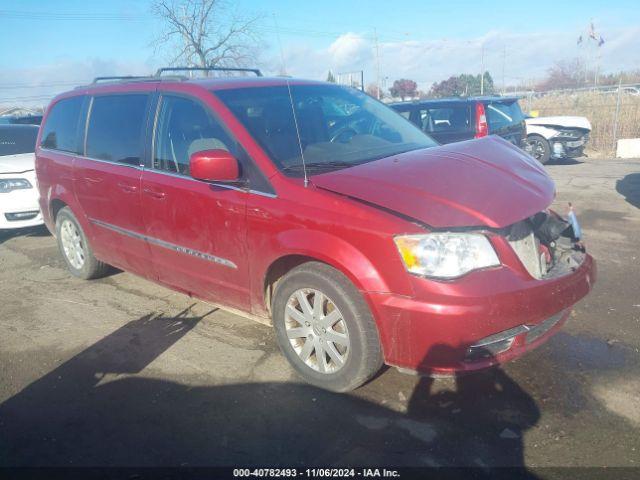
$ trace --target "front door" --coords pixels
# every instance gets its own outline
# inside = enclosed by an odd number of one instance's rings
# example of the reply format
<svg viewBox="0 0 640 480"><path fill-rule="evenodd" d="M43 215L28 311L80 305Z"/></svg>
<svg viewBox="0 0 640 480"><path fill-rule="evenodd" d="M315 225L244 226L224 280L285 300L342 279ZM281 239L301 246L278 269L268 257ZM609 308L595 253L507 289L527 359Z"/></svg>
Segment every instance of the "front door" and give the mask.
<svg viewBox="0 0 640 480"><path fill-rule="evenodd" d="M249 309L249 288L246 243L246 192L229 186L218 186L191 178L189 170L189 158L194 152L211 149L225 149L237 156L236 143L223 129L205 105L190 97L162 95L157 111L151 165L142 174L142 204L147 236L157 276L162 282L205 299L242 309Z"/></svg>
<svg viewBox="0 0 640 480"><path fill-rule="evenodd" d="M112 94L93 97L90 104L84 155L76 159L74 167L75 192L91 227L91 243L97 256L108 263L149 277L151 264L149 247L144 239L144 226L142 214L140 186L142 171L141 167L149 94Z"/></svg>

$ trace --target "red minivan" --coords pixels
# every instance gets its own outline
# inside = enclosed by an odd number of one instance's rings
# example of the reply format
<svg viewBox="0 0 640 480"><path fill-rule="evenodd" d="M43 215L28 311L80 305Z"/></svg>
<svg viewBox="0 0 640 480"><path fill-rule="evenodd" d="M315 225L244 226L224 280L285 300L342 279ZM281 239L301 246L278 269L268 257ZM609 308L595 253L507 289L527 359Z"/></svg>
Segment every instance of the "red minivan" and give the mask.
<svg viewBox="0 0 640 480"><path fill-rule="evenodd" d="M42 213L72 274L85 279L97 278L114 266L274 326L281 350L296 371L309 383L335 391L350 391L370 379L385 364L428 374L453 374L485 368L515 357L546 341L564 323L573 305L588 293L595 280L595 261L583 249L570 224L548 209L555 195L554 184L536 160L497 136L441 146L393 110L360 91L333 84L282 78L189 78L156 76L143 78L103 81L57 96L48 107L38 138L36 166Z"/></svg>

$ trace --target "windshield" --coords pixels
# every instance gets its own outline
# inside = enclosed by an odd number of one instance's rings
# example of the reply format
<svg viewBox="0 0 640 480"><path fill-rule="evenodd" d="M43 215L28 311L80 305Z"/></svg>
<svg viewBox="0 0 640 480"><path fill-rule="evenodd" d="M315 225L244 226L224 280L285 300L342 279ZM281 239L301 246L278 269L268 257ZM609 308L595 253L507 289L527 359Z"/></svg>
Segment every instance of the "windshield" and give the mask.
<svg viewBox="0 0 640 480"><path fill-rule="evenodd" d="M33 153L35 150L36 139L38 131L37 127L29 128L31 127L0 127L0 156L27 153Z"/></svg>
<svg viewBox="0 0 640 480"><path fill-rule="evenodd" d="M302 175L302 150L308 170L313 173L352 166L403 152L435 146L436 142L394 111L360 91L335 85L290 85L291 99L288 86L279 86L222 90L214 92L234 114L258 142L281 170L290 175ZM293 115L291 98L295 107L295 119ZM300 137L296 132L296 122Z"/></svg>

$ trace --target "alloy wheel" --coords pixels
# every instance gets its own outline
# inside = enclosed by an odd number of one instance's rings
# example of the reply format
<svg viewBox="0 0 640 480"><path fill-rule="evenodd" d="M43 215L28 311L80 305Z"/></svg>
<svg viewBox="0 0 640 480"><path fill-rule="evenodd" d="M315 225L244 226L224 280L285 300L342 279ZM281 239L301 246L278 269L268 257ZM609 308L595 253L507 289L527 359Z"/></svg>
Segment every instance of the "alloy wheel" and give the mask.
<svg viewBox="0 0 640 480"><path fill-rule="evenodd" d="M285 328L291 346L302 361L313 370L326 374L336 373L345 365L350 349L350 341L346 323L340 311L330 298L318 290L305 288L297 290L290 296L285 309Z"/></svg>
<svg viewBox="0 0 640 480"><path fill-rule="evenodd" d="M60 230L60 237L65 256L69 262L75 269L80 270L83 266L85 262L85 252L82 237L76 225L72 221L65 219L62 224Z"/></svg>
<svg viewBox="0 0 640 480"><path fill-rule="evenodd" d="M536 160L540 160L544 156L545 152L545 148L542 141L534 139L535 140L528 140L530 153Z"/></svg>

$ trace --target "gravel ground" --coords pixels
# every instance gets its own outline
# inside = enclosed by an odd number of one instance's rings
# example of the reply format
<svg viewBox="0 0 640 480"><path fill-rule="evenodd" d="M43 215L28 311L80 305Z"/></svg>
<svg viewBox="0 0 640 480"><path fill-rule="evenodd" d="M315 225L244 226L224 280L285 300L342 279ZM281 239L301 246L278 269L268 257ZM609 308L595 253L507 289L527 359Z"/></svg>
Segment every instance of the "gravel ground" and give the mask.
<svg viewBox="0 0 640 480"><path fill-rule="evenodd" d="M531 468L547 466L638 466L640 455L640 161L580 159L547 166L558 187L557 209L564 212L567 200L574 202L590 251L598 261L599 279L591 295L578 304L564 329L543 346L523 358L491 371L454 380L417 378L387 368L369 384L348 395L332 394L301 384L279 353L271 329L122 272L88 283L68 275L51 236L43 229L0 233L0 466L155 465L513 465Z"/></svg>

